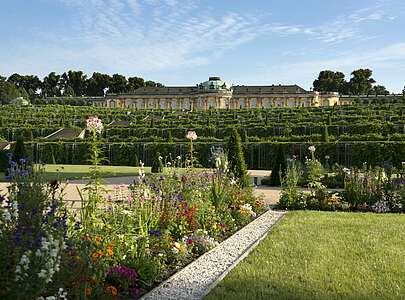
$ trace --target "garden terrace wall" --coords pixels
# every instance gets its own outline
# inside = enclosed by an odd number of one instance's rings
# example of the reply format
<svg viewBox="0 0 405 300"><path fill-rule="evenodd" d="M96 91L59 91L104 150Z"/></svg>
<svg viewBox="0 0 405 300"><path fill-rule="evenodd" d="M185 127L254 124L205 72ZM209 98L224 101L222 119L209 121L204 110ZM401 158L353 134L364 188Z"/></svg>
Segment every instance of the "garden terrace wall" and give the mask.
<svg viewBox="0 0 405 300"><path fill-rule="evenodd" d="M350 142L328 143L284 143L264 142L254 143L250 142L244 144L246 161L249 169L271 169L279 147L281 147L286 159L295 155L298 159L303 160L310 155L308 147L313 144L317 147L316 156L325 163L325 157L329 155L328 164L338 163L347 166L361 166L365 162L371 165L381 165L385 162L389 162L396 167L400 167L405 158L405 141L391 142L384 142ZM106 159L105 164L116 165L138 165L139 159L148 166L152 165L155 153L159 152L164 157L171 155L173 160L179 155L185 158L189 145L185 142L178 143L156 142L147 143L139 142L124 142L120 143L107 143L102 145ZM90 144L83 142L65 142L26 143L30 158L37 162L69 164L88 164ZM212 167L211 159L211 146L223 146L223 143L209 143L195 142L195 150L199 163L204 167Z"/></svg>

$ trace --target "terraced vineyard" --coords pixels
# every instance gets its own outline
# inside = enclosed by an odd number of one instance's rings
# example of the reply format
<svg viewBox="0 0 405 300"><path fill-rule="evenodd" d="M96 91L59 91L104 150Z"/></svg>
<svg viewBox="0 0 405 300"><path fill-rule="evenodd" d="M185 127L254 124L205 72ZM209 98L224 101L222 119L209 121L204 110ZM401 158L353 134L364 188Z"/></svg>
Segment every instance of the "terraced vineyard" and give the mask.
<svg viewBox="0 0 405 300"><path fill-rule="evenodd" d="M288 157L294 155L301 159L308 155L308 145L317 144L317 154L322 161L326 155L330 163L339 163L347 166L361 165L364 161L377 166L388 160L398 167L405 158L405 102L398 103L318 108L280 108L251 110L194 112L184 111L138 111L129 109L92 107L92 106L75 107L58 105L25 107L11 106L0 106L0 134L6 141L15 141L18 135L23 135L31 158L38 162L78 164L86 163L88 156L88 144L86 139L77 138L77 133L85 128L86 118L90 115L96 115L102 119L105 125L103 141L107 164L118 165L136 165L140 159L150 166L154 154L157 150L164 156L186 155L188 145L184 134L191 129L197 132L196 152L200 163L204 166L209 166L210 150L212 146L222 145L230 127L235 126L239 129L244 142L246 158L249 168L260 169L271 169L271 158L281 151ZM64 133L74 132L74 134L60 134L51 139L45 137L65 127Z"/></svg>

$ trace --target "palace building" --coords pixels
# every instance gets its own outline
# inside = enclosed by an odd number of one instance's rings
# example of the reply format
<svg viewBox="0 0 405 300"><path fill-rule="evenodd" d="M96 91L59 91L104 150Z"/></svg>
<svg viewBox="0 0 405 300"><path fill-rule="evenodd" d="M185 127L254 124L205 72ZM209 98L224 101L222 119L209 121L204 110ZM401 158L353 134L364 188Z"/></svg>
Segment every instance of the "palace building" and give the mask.
<svg viewBox="0 0 405 300"><path fill-rule="evenodd" d="M232 109L255 108L286 107L311 107L341 105L338 93L321 93L313 91L308 91L296 85L281 85L247 86L241 85L233 86L228 84L219 77L210 77L208 81L192 86L150 87L143 87L139 88L130 94L108 95L104 98L96 101L97 105L108 107L124 107L142 109L202 110L215 109Z"/></svg>

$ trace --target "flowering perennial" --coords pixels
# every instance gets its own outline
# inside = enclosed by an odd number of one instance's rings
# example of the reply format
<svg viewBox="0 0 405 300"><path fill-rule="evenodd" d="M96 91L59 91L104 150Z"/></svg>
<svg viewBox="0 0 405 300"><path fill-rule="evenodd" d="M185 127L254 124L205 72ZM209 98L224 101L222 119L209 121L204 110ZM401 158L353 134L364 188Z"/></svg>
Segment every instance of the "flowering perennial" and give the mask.
<svg viewBox="0 0 405 300"><path fill-rule="evenodd" d="M197 135L195 131L188 131L186 135L186 138L192 141L198 140L197 139Z"/></svg>
<svg viewBox="0 0 405 300"><path fill-rule="evenodd" d="M101 119L100 119L97 117L92 117L92 116L87 119L87 130L100 134L101 133L103 129L103 125Z"/></svg>

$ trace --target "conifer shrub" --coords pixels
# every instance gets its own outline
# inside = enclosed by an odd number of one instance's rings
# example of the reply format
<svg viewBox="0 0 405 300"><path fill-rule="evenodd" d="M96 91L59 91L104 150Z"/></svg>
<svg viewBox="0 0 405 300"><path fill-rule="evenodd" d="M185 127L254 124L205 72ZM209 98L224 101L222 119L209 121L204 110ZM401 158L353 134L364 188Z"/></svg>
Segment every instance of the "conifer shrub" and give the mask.
<svg viewBox="0 0 405 300"><path fill-rule="evenodd" d="M159 152L157 152L155 158L154 158L151 170L152 173L162 173L163 171L163 165L162 158Z"/></svg>
<svg viewBox="0 0 405 300"><path fill-rule="evenodd" d="M281 181L280 174L285 172L286 168L286 161L285 152L286 150L282 143L277 145L278 146L275 145L277 148L272 165L271 171L272 170L270 178L270 185L273 186L279 186L281 185Z"/></svg>
<svg viewBox="0 0 405 300"><path fill-rule="evenodd" d="M13 152L13 156L14 160L18 162L20 159L27 158L27 153L25 147L24 140L22 135L19 135L14 146Z"/></svg>
<svg viewBox="0 0 405 300"><path fill-rule="evenodd" d="M244 157L242 144L240 135L235 128L231 128L231 133L228 139L227 148L227 152L229 164L229 170L231 171L242 187L249 187L249 179L248 175L247 168Z"/></svg>

